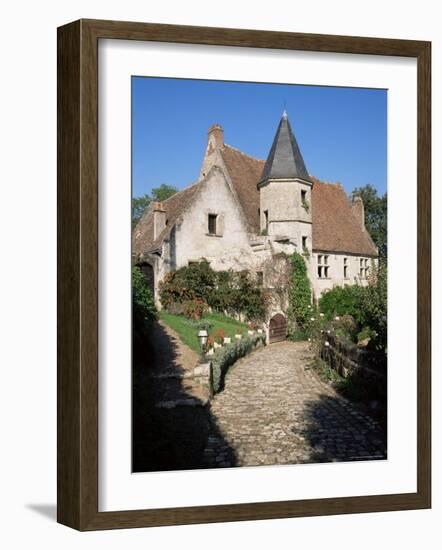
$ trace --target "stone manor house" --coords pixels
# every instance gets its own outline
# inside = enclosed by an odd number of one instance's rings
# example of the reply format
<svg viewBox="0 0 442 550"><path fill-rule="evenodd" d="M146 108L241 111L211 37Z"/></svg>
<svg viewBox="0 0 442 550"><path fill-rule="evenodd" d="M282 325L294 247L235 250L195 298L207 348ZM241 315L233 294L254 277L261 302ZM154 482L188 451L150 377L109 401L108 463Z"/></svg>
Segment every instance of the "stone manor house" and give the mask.
<svg viewBox="0 0 442 550"><path fill-rule="evenodd" d="M249 271L259 285L275 291L268 317L283 319L288 305L284 289L286 258L295 251L303 253L307 263L314 299L333 286L358 282L366 284L373 262L377 261L378 251L364 225L364 206L360 197L350 201L341 184L324 183L309 174L285 111L278 126L267 160L256 159L225 143L223 129L218 123L209 128L207 145L198 180L162 203L156 202L151 204L133 230L132 243L133 263L140 265L151 283L159 307L158 285L167 272L206 259L214 270Z"/></svg>

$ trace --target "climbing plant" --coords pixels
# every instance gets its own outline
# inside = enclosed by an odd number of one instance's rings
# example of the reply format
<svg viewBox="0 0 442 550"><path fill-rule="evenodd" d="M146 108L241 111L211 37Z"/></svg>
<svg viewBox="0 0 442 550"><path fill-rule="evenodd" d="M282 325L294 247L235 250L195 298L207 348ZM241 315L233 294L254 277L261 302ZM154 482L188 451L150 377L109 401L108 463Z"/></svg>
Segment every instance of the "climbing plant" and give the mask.
<svg viewBox="0 0 442 550"><path fill-rule="evenodd" d="M309 320L311 313L311 290L310 281L308 276L306 262L301 254L294 252L290 258L291 268L291 277L289 289L289 315L292 321L294 321L299 329L303 331L307 329Z"/></svg>

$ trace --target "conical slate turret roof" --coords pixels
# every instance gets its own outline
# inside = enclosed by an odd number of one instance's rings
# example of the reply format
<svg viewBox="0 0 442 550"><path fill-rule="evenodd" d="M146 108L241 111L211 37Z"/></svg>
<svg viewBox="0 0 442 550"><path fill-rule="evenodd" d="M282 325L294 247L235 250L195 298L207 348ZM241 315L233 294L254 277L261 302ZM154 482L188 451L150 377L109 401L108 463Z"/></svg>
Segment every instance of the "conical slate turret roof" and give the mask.
<svg viewBox="0 0 442 550"><path fill-rule="evenodd" d="M298 178L309 181L310 179L302 156L288 119L287 113L284 111L281 119L270 151L264 167L260 182L270 179L285 179Z"/></svg>

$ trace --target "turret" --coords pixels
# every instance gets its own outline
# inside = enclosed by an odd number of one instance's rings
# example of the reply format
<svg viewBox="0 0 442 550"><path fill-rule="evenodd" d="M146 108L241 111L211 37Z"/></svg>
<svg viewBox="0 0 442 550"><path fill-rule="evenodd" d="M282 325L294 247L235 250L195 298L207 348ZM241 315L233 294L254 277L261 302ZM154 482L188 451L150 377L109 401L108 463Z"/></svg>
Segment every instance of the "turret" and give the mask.
<svg viewBox="0 0 442 550"><path fill-rule="evenodd" d="M289 121L287 113L284 111L277 129L275 137L263 170L262 175L257 185L260 193L260 228L262 233L279 237L286 237L295 242L300 253L305 249L311 251L312 235L311 189L313 184L309 176L300 150Z"/></svg>

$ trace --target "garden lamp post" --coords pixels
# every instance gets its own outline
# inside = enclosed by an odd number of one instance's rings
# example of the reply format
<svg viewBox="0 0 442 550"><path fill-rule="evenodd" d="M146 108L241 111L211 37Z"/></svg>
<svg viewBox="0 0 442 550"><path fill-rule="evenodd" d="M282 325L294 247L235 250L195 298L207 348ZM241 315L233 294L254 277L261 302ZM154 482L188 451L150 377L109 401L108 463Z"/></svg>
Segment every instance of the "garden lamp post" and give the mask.
<svg viewBox="0 0 442 550"><path fill-rule="evenodd" d="M198 332L198 337L200 345L202 358L204 359L205 358L205 354L208 337L208 333L207 330L203 329Z"/></svg>

